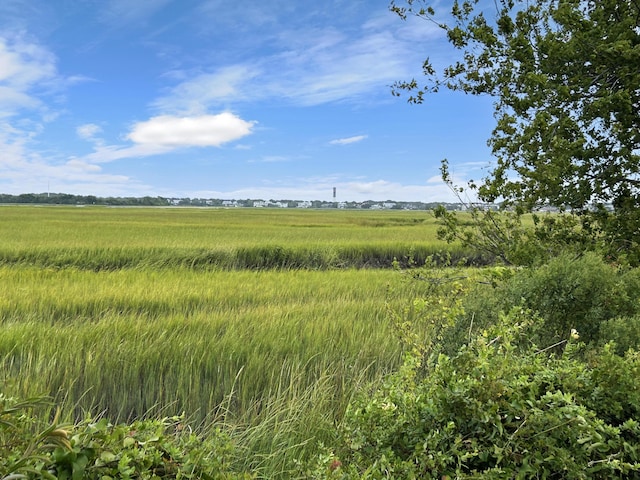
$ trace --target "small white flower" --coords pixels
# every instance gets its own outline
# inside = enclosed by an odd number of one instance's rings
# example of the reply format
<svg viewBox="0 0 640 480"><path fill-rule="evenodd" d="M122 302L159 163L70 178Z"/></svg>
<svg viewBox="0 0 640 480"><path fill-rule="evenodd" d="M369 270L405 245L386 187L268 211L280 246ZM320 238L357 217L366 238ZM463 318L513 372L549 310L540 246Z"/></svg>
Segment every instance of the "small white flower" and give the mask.
<svg viewBox="0 0 640 480"><path fill-rule="evenodd" d="M579 335L578 331L574 328L572 328L571 331L571 338L575 340L579 339L580 336Z"/></svg>

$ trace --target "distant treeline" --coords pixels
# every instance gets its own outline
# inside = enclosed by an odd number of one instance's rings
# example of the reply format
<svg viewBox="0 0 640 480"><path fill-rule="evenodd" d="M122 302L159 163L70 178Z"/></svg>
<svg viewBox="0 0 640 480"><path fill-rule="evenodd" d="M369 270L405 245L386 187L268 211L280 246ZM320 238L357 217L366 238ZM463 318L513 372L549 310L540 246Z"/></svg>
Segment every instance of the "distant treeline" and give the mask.
<svg viewBox="0 0 640 480"><path fill-rule="evenodd" d="M385 202L370 201L356 202L280 200L244 199L219 199L163 197L159 196L129 197L102 197L91 195L76 195L64 193L30 193L15 195L0 193L0 204L40 204L63 205L94 205L117 206L188 206L211 207L261 207L284 208L336 208L359 209L425 210L430 210L443 203L436 202L428 203L420 202L384 201ZM460 204L444 204L448 209L455 210L460 208Z"/></svg>
<svg viewBox="0 0 640 480"><path fill-rule="evenodd" d="M168 205L168 199L160 197L99 197L91 195L77 195L62 193L28 193L18 195L4 194L0 194L0 203L7 204L48 204L71 205L119 205L164 206Z"/></svg>

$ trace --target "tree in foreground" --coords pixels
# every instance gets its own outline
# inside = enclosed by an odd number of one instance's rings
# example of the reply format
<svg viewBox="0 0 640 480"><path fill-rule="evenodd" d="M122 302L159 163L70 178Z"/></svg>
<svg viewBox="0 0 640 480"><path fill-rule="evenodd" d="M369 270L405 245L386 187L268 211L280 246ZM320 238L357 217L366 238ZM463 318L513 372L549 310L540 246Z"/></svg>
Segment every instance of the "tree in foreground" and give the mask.
<svg viewBox="0 0 640 480"><path fill-rule="evenodd" d="M495 165L486 178L477 184L470 183L482 202L502 201L506 205L529 211L549 204L577 215L590 235L606 239L612 248L629 251L636 243L635 237L640 233L640 33L640 3L636 0L498 0L491 2L480 0L453 1L448 22L441 22L442 12L436 11L424 0L392 1L390 9L403 18L414 15L435 23L445 31L450 44L461 53L459 59L439 73L427 58L422 67L426 80L421 84L416 79L395 83L394 93L408 92L410 103L422 103L427 95L445 88L476 95L489 95L495 99L496 125L488 142L496 159Z"/></svg>

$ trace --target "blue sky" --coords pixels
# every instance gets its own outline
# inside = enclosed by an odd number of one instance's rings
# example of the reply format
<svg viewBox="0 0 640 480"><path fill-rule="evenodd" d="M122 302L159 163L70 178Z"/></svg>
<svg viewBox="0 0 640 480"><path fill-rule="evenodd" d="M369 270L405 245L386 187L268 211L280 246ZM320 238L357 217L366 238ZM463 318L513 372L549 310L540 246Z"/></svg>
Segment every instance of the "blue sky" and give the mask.
<svg viewBox="0 0 640 480"><path fill-rule="evenodd" d="M261 0L1 0L0 5L0 193L59 192L105 196L143 196L330 200L335 186L338 200L453 201L452 195L439 179L440 159L447 158L458 181L482 178L492 158L486 143L493 126L491 99L443 91L417 107L391 95L391 83L420 76L420 67L427 56L437 65L444 65L453 55L440 30L425 20L413 19L404 22L388 10L387 0L321 0L317 1Z"/></svg>

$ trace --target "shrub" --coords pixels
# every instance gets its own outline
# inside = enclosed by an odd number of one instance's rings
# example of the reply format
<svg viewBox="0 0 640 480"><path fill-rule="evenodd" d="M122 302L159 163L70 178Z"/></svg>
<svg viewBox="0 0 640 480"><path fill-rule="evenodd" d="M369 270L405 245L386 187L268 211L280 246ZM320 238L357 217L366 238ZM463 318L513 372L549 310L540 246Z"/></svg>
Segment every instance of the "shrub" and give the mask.
<svg viewBox="0 0 640 480"><path fill-rule="evenodd" d="M137 421L130 424L111 425L105 418L96 422L86 421L76 427L70 438L70 448L57 448L52 452L50 469L54 472L59 480L82 478L99 478L104 480L112 478L167 479L184 478L220 480L250 477L232 473L229 463L232 447L228 438L220 432L212 431L205 437L199 437L192 433L179 417Z"/></svg>
<svg viewBox="0 0 640 480"><path fill-rule="evenodd" d="M219 480L251 478L247 475L234 473L230 465L234 449L228 437L219 431L209 431L206 436L197 436L177 417L153 420L143 420L128 424L111 425L105 418L98 421L87 420L74 426L63 427L54 422L49 424L43 420L48 411L37 408L43 405L43 400L33 400L19 401L0 395L0 479L46 478L52 480L92 478L105 480L120 478L152 479L156 480L182 478Z"/></svg>
<svg viewBox="0 0 640 480"><path fill-rule="evenodd" d="M463 300L465 315L459 321L455 330L449 332L446 341L455 347L447 353L452 353L466 339L470 328L481 329L492 323L496 312L508 311L517 305L535 311L542 321L539 331L532 335L532 341L540 345L550 345L568 337L572 329L579 330L582 341L606 343L609 339L616 339L613 327L603 327L610 321L619 317L628 317L639 313L640 275L637 270L625 271L606 263L595 254L587 253L578 257L567 254L561 255L538 268L509 269L510 275L503 275L501 279L494 275L486 282L477 285Z"/></svg>
<svg viewBox="0 0 640 480"><path fill-rule="evenodd" d="M628 350L632 349L636 351L640 349L640 315L628 317L619 317L608 320L602 323L600 330L600 345L612 340L616 352L619 355L624 355Z"/></svg>
<svg viewBox="0 0 640 480"><path fill-rule="evenodd" d="M587 363L579 353L585 346L568 337L564 354L558 357L533 346L524 347L539 321L529 311L516 309L450 356L440 354L429 359L409 354L403 368L372 394L363 395L349 407L344 423L342 444L321 454L318 463L308 474L308 478L423 478L427 479L476 478L637 478L640 474L640 425L634 418L640 407L640 399L635 387L640 361L638 355L616 356L610 346L593 351ZM621 375L634 374L626 382L616 383Z"/></svg>
<svg viewBox="0 0 640 480"><path fill-rule="evenodd" d="M579 330L583 339L588 342L598 339L601 322L629 312L628 293L617 269L606 264L595 254L588 253L579 258L563 255L538 268L524 270L518 275L514 276L506 290L506 301L513 305L522 302L528 308L535 309L544 320L545 338L541 340L548 342L557 341L567 336L572 328Z"/></svg>

